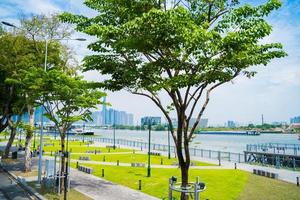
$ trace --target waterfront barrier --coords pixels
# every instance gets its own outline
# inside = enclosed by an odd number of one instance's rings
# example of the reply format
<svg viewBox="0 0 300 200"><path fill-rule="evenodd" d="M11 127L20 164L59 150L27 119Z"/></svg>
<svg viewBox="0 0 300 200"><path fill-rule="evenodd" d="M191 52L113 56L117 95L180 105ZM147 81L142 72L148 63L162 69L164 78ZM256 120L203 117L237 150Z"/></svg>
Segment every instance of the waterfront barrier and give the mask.
<svg viewBox="0 0 300 200"><path fill-rule="evenodd" d="M277 154L293 155L295 156L300 155L300 145L298 144L290 144L272 143L266 143L262 144L248 144L246 147L246 151L253 152L263 152Z"/></svg>
<svg viewBox="0 0 300 200"><path fill-rule="evenodd" d="M244 158L245 158L243 153L239 153L220 151L204 149L196 148L192 147L191 149L190 147L190 155L196 157L207 158L217 160L221 163L221 161L230 161L238 163L242 163L245 162ZM91 136L85 136L85 141L90 141L103 143L110 144L114 144L120 146L120 145L125 146L141 149L148 149L148 145L150 145L146 142L137 141L122 139L115 139L115 143L112 138L107 138ZM167 152L169 148L170 148L171 154L173 154L176 158L176 148L174 145L170 145L170 147L168 145L164 144L151 143L150 147L151 151ZM71 140L72 139L83 139L81 138L83 137L74 135L75 136L69 136ZM113 145L107 145L106 148L113 148Z"/></svg>

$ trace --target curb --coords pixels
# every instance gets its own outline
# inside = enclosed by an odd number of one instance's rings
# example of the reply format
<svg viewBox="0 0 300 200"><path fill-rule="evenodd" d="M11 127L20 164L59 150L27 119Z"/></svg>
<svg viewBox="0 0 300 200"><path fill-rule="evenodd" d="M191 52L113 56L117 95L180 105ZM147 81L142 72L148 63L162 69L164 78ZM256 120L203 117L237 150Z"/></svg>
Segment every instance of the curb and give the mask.
<svg viewBox="0 0 300 200"><path fill-rule="evenodd" d="M36 199L39 200L48 200L40 194L31 187L26 184L26 182L25 182L19 177L15 175L9 171L7 170L0 164L0 168L2 168L4 172L5 172L17 182L20 186L22 188L32 196Z"/></svg>

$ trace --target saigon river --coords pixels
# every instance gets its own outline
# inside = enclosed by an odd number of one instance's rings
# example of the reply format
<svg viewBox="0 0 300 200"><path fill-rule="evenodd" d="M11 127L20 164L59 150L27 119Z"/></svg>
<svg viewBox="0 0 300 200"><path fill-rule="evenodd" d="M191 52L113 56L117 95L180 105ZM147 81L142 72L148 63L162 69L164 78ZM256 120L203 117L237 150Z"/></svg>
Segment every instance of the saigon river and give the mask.
<svg viewBox="0 0 300 200"><path fill-rule="evenodd" d="M196 134L196 136L193 140L190 146L198 148L214 150L219 151L226 151L231 152L242 153L246 149L246 145L249 144L276 143L293 144L300 144L300 140L298 140L298 134L262 134L258 136L232 135L214 135L204 134L202 135ZM124 139L143 142L148 142L148 130L141 130L143 131L135 130L115 130L116 139ZM151 143L164 144L168 144L168 138L167 131L151 131ZM94 129L95 135L100 135L105 138L113 138L113 129ZM171 145L174 145L173 141L171 136Z"/></svg>

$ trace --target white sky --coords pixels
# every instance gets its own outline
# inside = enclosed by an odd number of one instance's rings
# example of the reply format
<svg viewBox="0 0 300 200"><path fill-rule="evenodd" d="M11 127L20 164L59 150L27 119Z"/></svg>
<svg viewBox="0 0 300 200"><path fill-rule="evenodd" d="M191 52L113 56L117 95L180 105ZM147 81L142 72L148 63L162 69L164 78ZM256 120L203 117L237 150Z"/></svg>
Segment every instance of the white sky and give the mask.
<svg viewBox="0 0 300 200"><path fill-rule="evenodd" d="M215 91L212 96L211 101L205 113L205 117L209 118L209 125L222 125L228 120L233 120L242 123L259 123L263 113L266 122L281 121L288 121L291 117L300 115L300 14L298 15L300 8L300 1L286 0L283 7L272 15L269 21L273 26L273 34L265 40L272 42L281 42L289 56L285 58L275 60L266 67L255 67L259 73L252 79L242 78L235 79L234 84L227 84ZM44 13L48 14L53 12L68 11L79 13L84 15L91 16L96 13L82 5L82 0L70 0L66 1L56 0L2 0L0 3L0 20L12 22L17 24L18 18L21 14L28 14L32 13L37 14ZM115 109L126 111L135 115L135 122L139 121L140 116L151 115L163 116L159 110L149 99L142 97L133 95L123 91L113 93L108 92L107 101L111 103ZM86 48L87 42L69 42L72 46L78 55L78 59L82 59L86 55L90 53ZM86 79L91 80L101 80L101 76L96 72L89 72L84 74ZM80 34L75 36L84 37L90 39L88 36Z"/></svg>

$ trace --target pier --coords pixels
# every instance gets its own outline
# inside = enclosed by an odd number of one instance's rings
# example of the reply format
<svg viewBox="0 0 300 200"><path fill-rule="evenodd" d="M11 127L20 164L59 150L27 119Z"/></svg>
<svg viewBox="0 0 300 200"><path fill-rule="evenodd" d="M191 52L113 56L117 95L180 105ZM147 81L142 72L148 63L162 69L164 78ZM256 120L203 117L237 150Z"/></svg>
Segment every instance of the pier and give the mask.
<svg viewBox="0 0 300 200"><path fill-rule="evenodd" d="M277 168L291 168L295 170L300 167L300 145L296 144L289 144L271 143L268 143L264 144L251 144L247 145L246 150L244 153L245 158L245 162L250 163L258 163L264 165L271 165L276 167Z"/></svg>

